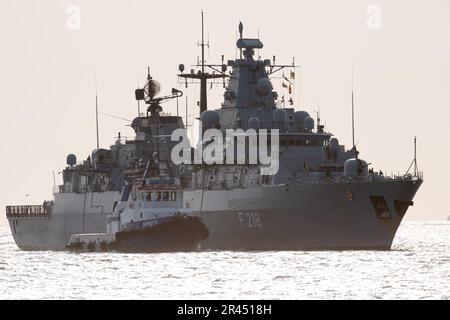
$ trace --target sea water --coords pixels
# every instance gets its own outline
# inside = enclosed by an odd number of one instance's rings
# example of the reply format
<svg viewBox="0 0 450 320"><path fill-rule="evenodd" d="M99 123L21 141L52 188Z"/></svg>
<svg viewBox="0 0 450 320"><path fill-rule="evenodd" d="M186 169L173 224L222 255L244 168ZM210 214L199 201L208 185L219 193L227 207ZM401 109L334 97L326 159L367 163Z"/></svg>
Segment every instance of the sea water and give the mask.
<svg viewBox="0 0 450 320"><path fill-rule="evenodd" d="M62 252L24 252L17 248L8 229L0 229L0 298L5 299L238 299L251 299L450 299L450 222L406 222L401 225L391 251L327 251L205 252L162 254L134 254L100 253L78 254Z"/></svg>

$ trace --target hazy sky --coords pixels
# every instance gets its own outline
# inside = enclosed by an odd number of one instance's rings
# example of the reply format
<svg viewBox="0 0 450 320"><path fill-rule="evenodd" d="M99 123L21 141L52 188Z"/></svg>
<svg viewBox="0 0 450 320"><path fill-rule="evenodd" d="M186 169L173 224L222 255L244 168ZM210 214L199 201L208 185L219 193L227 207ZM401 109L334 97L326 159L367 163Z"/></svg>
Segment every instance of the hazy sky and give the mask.
<svg viewBox="0 0 450 320"><path fill-rule="evenodd" d="M39 204L52 197L53 170L59 182L67 153L75 153L79 160L86 158L95 146L95 69L98 80L100 111L129 119L136 115L134 92L138 79L143 85L147 64L166 92L178 85L176 75L178 63L185 63L188 70L200 53L197 43L200 38L200 9L205 9L205 22L211 45L207 53L208 61L219 63L222 54L228 59L234 59L237 27L240 20L244 22L244 36L256 38L258 31L266 47L259 53L264 59L277 55L277 63L291 63L293 55L301 68L301 79L296 82L296 108L313 113L319 103L327 129L332 132L346 145L351 144L350 113L352 60L354 64L356 111L356 138L362 157L384 172L405 172L412 160L414 134L418 136L418 158L420 170L425 173L425 181L415 200L415 205L408 214L408 219L443 219L450 215L450 210L443 200L449 197L450 172L446 166L450 157L449 133L450 107L450 0L414 1L298 1L160 1L138 0L130 1L1 0L0 5L0 134L0 164L2 180L0 187L1 224L5 224L4 207L8 204ZM120 131L125 136L133 136L125 121L101 116L101 146L108 147ZM222 89L218 86L210 92L210 109L220 105ZM198 97L198 86L186 90L180 86L189 97L191 113L199 111L193 107ZM80 8L80 29L74 28L77 21L67 11L72 4ZM165 106L167 112L176 113L175 104Z"/></svg>

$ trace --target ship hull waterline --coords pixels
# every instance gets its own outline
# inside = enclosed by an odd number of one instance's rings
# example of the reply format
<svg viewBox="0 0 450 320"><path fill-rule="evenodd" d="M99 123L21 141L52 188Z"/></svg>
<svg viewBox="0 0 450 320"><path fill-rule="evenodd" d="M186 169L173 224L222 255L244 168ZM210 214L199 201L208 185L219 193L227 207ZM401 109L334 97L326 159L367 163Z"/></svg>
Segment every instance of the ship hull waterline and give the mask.
<svg viewBox="0 0 450 320"><path fill-rule="evenodd" d="M396 205L397 200L410 205L422 181L399 181L393 180L381 182L320 183L224 190L198 190L185 192L185 197L191 198L194 212L201 216L203 222L209 230L209 237L200 243L202 250L387 250L391 249L395 235L409 206L399 209ZM106 232L106 211L101 213L85 211L84 214L71 212L60 214L55 210L49 219L20 219L13 228L14 218L9 220L14 239L19 248L23 250L66 250L65 246L71 235L84 232ZM383 198L387 208L387 216L378 214L373 201L374 197Z"/></svg>

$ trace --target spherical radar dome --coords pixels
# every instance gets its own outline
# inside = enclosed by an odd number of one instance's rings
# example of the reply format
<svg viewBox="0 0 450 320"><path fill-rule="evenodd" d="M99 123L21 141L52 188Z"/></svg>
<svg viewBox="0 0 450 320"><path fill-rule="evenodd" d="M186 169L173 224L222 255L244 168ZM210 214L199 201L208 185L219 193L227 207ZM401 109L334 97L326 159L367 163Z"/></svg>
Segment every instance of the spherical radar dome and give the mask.
<svg viewBox="0 0 450 320"><path fill-rule="evenodd" d="M304 128L310 130L314 129L315 123L314 119L310 117L306 117L304 121Z"/></svg>
<svg viewBox="0 0 450 320"><path fill-rule="evenodd" d="M207 110L203 112L201 116L202 125L204 129L215 128L220 122L220 114L216 111L211 110Z"/></svg>
<svg viewBox="0 0 450 320"><path fill-rule="evenodd" d="M69 154L67 157L67 162L66 160L67 165L71 166L75 166L77 162L77 157L73 154Z"/></svg>
<svg viewBox="0 0 450 320"><path fill-rule="evenodd" d="M308 112L304 111L298 111L294 113L294 120L297 125L303 126L304 124L305 119L310 116Z"/></svg>
<svg viewBox="0 0 450 320"><path fill-rule="evenodd" d="M265 78L260 78L257 82L256 86L256 90L259 95L262 96L267 96L273 89L273 87L269 79Z"/></svg>

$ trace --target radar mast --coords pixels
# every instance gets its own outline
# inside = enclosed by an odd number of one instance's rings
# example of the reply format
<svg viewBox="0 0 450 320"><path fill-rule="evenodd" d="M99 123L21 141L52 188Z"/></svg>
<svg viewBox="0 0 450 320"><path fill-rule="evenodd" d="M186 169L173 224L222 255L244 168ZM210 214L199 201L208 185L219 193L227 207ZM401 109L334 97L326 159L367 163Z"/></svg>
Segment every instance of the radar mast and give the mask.
<svg viewBox="0 0 450 320"><path fill-rule="evenodd" d="M202 68L196 73L192 69L190 74L184 74L184 65L181 64L179 67L179 71L182 73L177 76L186 80L186 88L188 84L186 79L195 79L200 80L200 115L207 110L207 81L211 79L226 78L227 76L224 72L220 72L217 74L213 72L212 74L205 72L205 68L208 67L213 68L213 70L217 71L213 65L207 65L205 59L205 47L208 46L209 48L209 42L205 44L204 35L204 14L202 9L201 13L202 21L201 25L202 31L202 40L199 45L201 48L201 64L196 66Z"/></svg>

